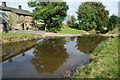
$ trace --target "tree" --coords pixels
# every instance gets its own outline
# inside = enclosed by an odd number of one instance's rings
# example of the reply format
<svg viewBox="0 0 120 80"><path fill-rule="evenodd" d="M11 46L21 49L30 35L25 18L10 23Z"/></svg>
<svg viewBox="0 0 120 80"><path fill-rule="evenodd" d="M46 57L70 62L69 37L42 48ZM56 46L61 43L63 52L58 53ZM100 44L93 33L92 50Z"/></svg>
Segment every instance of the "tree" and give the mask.
<svg viewBox="0 0 120 80"><path fill-rule="evenodd" d="M100 2L83 2L82 5L88 5L95 9L97 11L96 16L95 24L97 25L96 30L101 30L99 31L103 30L104 27L107 27L107 24L109 20L107 19L109 19L108 14L109 16L109 11L107 10L105 10L105 6Z"/></svg>
<svg viewBox="0 0 120 80"><path fill-rule="evenodd" d="M111 30L113 30L116 26L117 28L119 17L118 16L112 15L111 17L110 15L108 26L108 31Z"/></svg>
<svg viewBox="0 0 120 80"><path fill-rule="evenodd" d="M12 15L10 15L9 18L8 23L11 29L15 26L15 17Z"/></svg>
<svg viewBox="0 0 120 80"><path fill-rule="evenodd" d="M57 31L59 30L60 26L62 23L64 19L67 15L68 6L67 6L66 2L43 2L38 1L34 2L28 2L28 6L31 7L35 8L34 9L32 15L34 18L34 19L39 20L40 20L44 21L45 25L45 30L46 32L46 28L50 31L58 32Z"/></svg>
<svg viewBox="0 0 120 80"><path fill-rule="evenodd" d="M90 6L88 5L80 5L77 12L75 12L79 15L78 16L77 15L80 27L79 28L84 30L88 30L86 31L91 30L95 28L96 28L96 22L95 24L96 16L96 10Z"/></svg>
<svg viewBox="0 0 120 80"><path fill-rule="evenodd" d="M76 22L77 21L75 17L74 16L73 14L72 16L68 17L67 24L69 27L73 28L77 28L78 26Z"/></svg>
<svg viewBox="0 0 120 80"><path fill-rule="evenodd" d="M120 31L120 17L118 17L118 25L117 26Z"/></svg>

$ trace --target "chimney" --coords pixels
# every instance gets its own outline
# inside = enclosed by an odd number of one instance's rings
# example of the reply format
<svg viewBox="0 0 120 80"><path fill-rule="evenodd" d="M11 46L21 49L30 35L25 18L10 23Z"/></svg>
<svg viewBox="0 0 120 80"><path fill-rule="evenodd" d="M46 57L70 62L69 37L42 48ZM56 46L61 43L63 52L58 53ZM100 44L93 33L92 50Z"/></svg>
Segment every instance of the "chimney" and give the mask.
<svg viewBox="0 0 120 80"><path fill-rule="evenodd" d="M22 7L20 4L18 7L21 11Z"/></svg>
<svg viewBox="0 0 120 80"><path fill-rule="evenodd" d="M2 6L5 7L6 7L6 2L2 2Z"/></svg>

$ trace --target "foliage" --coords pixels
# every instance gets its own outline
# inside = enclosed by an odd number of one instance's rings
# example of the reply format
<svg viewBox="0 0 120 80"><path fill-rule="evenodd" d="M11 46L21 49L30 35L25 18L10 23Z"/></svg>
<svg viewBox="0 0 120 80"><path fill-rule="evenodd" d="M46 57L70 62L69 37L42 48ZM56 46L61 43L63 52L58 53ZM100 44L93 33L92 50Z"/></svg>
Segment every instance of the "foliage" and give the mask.
<svg viewBox="0 0 120 80"><path fill-rule="evenodd" d="M43 27L43 25L39 25L39 24L34 27L39 27L37 28L42 27Z"/></svg>
<svg viewBox="0 0 120 80"><path fill-rule="evenodd" d="M11 14L9 17L8 24L9 24L11 28L15 26L15 19L14 15Z"/></svg>
<svg viewBox="0 0 120 80"><path fill-rule="evenodd" d="M109 19L108 14L109 16L109 11L107 10L105 10L105 6L100 2L83 2L82 5L88 5L95 9L97 12L96 14L95 12L95 18L96 16L95 23L97 26L96 25L96 30L101 30L99 31L103 30L104 27L107 27L108 24L107 24L109 20L107 19Z"/></svg>
<svg viewBox="0 0 120 80"><path fill-rule="evenodd" d="M76 73L73 77L72 75L72 78L119 78L118 80L120 79L120 75L118 71L118 66L119 68L120 64L118 60L118 41L120 38L120 37L116 37L114 38L110 38L105 41L98 46L93 52L91 55L91 60L90 64L86 65L87 66L82 66L78 68Z"/></svg>
<svg viewBox="0 0 120 80"><path fill-rule="evenodd" d="M88 33L93 34L97 34L97 31L94 29L90 31L88 31Z"/></svg>
<svg viewBox="0 0 120 80"><path fill-rule="evenodd" d="M117 27L115 28L111 31L108 31L107 34L118 34L119 32L119 28Z"/></svg>
<svg viewBox="0 0 120 80"><path fill-rule="evenodd" d="M48 31L56 33L61 30L59 29L61 28L49 28L49 30Z"/></svg>
<svg viewBox="0 0 120 80"><path fill-rule="evenodd" d="M77 21L75 17L74 16L73 14L72 16L68 17L67 24L69 27L74 28L78 28L78 24L75 22Z"/></svg>
<svg viewBox="0 0 120 80"><path fill-rule="evenodd" d="M59 25L61 25L64 19L67 15L68 6L67 6L66 2L43 2L38 1L34 2L28 2L28 6L31 7L36 8L34 9L32 14L35 19L38 20L42 20L45 24L46 27L44 28L47 28L48 31L51 31L50 27L51 28L54 28L54 30L51 30L54 31L55 30L55 33L61 26Z"/></svg>
<svg viewBox="0 0 120 80"><path fill-rule="evenodd" d="M96 16L96 10L90 6L88 5L80 5L77 12L76 12L78 15L78 19L80 26L79 28L87 31L91 30L95 28L96 28L96 22L95 24Z"/></svg>
<svg viewBox="0 0 120 80"><path fill-rule="evenodd" d="M118 16L112 15L111 17L110 15L108 26L108 30L110 30L110 31L114 29L116 26L117 28L119 17Z"/></svg>

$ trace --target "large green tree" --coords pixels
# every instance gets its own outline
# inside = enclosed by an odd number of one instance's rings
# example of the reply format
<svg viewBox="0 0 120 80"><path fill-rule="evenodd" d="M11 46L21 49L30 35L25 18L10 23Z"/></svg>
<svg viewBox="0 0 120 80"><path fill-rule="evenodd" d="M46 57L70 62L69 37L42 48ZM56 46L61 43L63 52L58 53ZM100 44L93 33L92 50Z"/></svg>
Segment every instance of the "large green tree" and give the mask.
<svg viewBox="0 0 120 80"><path fill-rule="evenodd" d="M91 30L95 28L96 28L96 22L95 24L96 17L96 13L97 11L95 9L88 5L80 5L77 12L76 12L78 16L78 19L80 26L79 28L84 30L88 30L86 31Z"/></svg>
<svg viewBox="0 0 120 80"><path fill-rule="evenodd" d="M78 26L77 21L76 23L77 20L73 14L72 16L68 16L67 23L68 26L72 28L77 28Z"/></svg>
<svg viewBox="0 0 120 80"><path fill-rule="evenodd" d="M100 2L83 2L82 5L88 5L95 9L96 9L97 13L96 14L96 18L95 22L97 26L96 29L97 30L98 30L102 31L104 27L107 27L107 24L109 20L107 19L109 19L108 14L109 16L109 11L107 10L105 10L105 6Z"/></svg>
<svg viewBox="0 0 120 80"><path fill-rule="evenodd" d="M119 21L119 17L114 15L112 15L111 17L110 15L108 26L108 30L112 30L116 27L118 27L119 22L118 24Z"/></svg>
<svg viewBox="0 0 120 80"><path fill-rule="evenodd" d="M66 2L43 2L37 1L35 2L28 2L28 6L31 7L35 8L34 9L32 14L33 16L36 20L40 20L44 21L45 25L45 31L47 27L47 30L57 32L60 27L60 26L64 19L67 15L68 6L67 6Z"/></svg>

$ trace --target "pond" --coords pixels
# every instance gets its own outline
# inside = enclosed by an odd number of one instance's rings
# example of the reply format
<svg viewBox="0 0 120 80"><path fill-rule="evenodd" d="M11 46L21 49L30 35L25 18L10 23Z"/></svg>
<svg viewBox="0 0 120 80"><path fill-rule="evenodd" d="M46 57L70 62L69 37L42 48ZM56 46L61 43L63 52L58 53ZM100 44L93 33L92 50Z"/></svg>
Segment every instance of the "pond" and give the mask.
<svg viewBox="0 0 120 80"><path fill-rule="evenodd" d="M73 72L75 72L75 69L79 66L89 64L89 57L92 52L97 46L100 42L106 39L106 38L101 36L95 35L94 36L90 35L86 35L86 36L75 37L57 38L42 39L37 41L30 41L17 43L5 45L3 45L2 54L2 61L0 64L2 64L2 77L7 78L62 78L68 76L68 73Z"/></svg>

